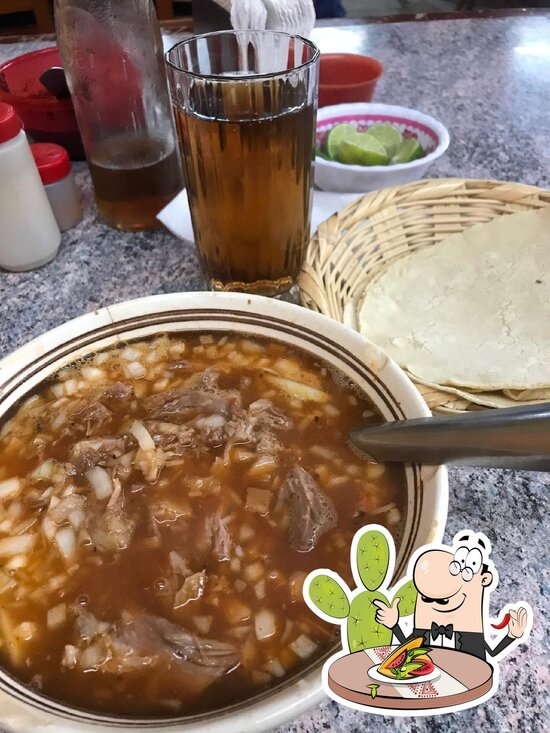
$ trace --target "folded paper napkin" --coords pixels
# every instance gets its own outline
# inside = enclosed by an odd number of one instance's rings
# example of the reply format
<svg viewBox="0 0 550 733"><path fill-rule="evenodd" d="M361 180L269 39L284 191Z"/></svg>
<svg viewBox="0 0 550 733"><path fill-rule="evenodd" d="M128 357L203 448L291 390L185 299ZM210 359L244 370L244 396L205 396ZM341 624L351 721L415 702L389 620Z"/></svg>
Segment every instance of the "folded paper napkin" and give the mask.
<svg viewBox="0 0 550 733"><path fill-rule="evenodd" d="M315 23L315 12L313 0L216 0L216 2L230 12L232 25L235 30L275 30L309 37Z"/></svg>
<svg viewBox="0 0 550 733"><path fill-rule="evenodd" d="M190 212L186 190L184 188L156 217L176 236L186 240L194 241ZM358 198L359 194L339 193L315 191L313 197L311 228L313 234L320 223L352 201Z"/></svg>

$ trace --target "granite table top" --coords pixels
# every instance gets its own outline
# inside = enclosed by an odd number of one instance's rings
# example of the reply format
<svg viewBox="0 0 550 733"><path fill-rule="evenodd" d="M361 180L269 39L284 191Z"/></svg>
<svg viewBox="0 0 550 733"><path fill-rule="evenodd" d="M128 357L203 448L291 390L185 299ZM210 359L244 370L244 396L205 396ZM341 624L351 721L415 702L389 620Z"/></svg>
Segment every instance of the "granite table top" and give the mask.
<svg viewBox="0 0 550 733"><path fill-rule="evenodd" d="M431 168L431 175L502 179L549 187L550 165L550 22L548 15L500 18L441 20L419 23L324 25L315 30L314 39L325 52L347 51L371 54L382 60L386 71L377 89L376 100L418 108L439 119L451 130L450 150ZM492 594L492 611L496 616L504 604L522 599L530 602L536 615L530 642L519 647L501 666L501 687L492 699L476 709L429 719L368 716L328 701L284 727L276 733L358 732L363 730L420 733L434 732L453 733L467 729L513 733L546 731L550 712L548 692L548 660L550 656L548 545L550 538L545 509L550 485L549 475L512 471L453 468L449 471L450 501L446 540L463 527L485 532L493 544L493 558L500 573L500 584ZM110 229L98 218L86 165L76 163L76 175L85 207L84 220L64 235L58 258L42 269L22 274L0 273L0 357L57 324L103 305L148 294L201 290L203 286L193 245L177 239L165 230L131 234ZM0 62L52 42L28 41L0 44Z"/></svg>

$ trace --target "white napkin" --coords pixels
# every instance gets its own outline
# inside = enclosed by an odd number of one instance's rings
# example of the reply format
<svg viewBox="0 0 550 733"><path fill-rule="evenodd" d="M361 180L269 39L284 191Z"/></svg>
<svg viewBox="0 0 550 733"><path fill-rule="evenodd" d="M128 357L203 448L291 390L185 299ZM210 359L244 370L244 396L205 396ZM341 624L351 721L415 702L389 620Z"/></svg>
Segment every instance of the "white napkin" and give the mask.
<svg viewBox="0 0 550 733"><path fill-rule="evenodd" d="M185 240L194 241L190 212L186 190L184 189L163 209L159 213L157 217L174 235ZM321 191L314 191L312 208L311 233L315 232L319 224L361 195L356 193L337 193Z"/></svg>
<svg viewBox="0 0 550 733"><path fill-rule="evenodd" d="M235 30L276 30L308 37L311 33L315 23L315 12L313 0L216 0L216 2L230 12L232 25Z"/></svg>

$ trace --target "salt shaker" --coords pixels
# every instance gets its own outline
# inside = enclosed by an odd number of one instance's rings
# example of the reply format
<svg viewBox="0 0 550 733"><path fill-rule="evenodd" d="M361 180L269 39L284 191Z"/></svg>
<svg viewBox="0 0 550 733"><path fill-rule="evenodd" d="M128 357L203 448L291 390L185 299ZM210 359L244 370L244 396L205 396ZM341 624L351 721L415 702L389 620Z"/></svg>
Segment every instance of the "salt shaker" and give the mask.
<svg viewBox="0 0 550 733"><path fill-rule="evenodd" d="M5 102L0 104L0 267L12 271L25 271L44 265L56 256L60 243L61 235L39 174L20 120L13 107Z"/></svg>
<svg viewBox="0 0 550 733"><path fill-rule="evenodd" d="M51 143L32 143L30 147L43 184L59 228L63 232L75 226L82 218L82 207L74 178L68 153L62 146Z"/></svg>

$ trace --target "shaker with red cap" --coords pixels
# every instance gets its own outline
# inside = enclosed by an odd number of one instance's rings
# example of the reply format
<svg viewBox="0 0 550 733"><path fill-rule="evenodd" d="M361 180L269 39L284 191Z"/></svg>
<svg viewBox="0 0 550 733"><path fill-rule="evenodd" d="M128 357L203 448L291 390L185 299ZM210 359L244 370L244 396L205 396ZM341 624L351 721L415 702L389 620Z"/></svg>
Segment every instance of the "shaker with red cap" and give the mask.
<svg viewBox="0 0 550 733"><path fill-rule="evenodd" d="M51 143L32 143L30 147L43 184L58 225L62 232L76 225L82 218L82 208L68 153L62 146Z"/></svg>
<svg viewBox="0 0 550 733"><path fill-rule="evenodd" d="M61 235L39 174L20 120L12 106L5 103L0 103L0 267L13 271L23 271L42 266L54 258L58 251Z"/></svg>

